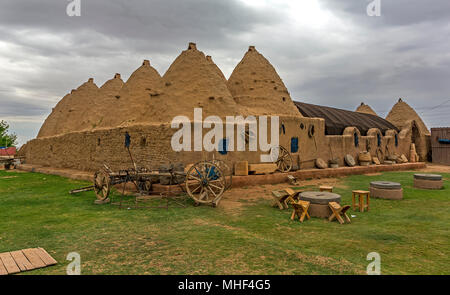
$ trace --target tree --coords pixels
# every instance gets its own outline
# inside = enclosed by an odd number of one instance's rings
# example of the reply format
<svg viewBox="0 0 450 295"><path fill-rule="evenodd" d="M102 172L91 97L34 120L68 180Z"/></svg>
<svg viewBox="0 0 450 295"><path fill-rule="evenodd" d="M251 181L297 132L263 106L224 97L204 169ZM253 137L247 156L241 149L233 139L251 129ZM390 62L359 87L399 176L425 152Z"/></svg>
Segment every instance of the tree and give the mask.
<svg viewBox="0 0 450 295"><path fill-rule="evenodd" d="M9 133L8 128L9 130L9 124L6 122L2 120L0 122L0 147L11 147L16 145L17 143L17 135L13 133Z"/></svg>

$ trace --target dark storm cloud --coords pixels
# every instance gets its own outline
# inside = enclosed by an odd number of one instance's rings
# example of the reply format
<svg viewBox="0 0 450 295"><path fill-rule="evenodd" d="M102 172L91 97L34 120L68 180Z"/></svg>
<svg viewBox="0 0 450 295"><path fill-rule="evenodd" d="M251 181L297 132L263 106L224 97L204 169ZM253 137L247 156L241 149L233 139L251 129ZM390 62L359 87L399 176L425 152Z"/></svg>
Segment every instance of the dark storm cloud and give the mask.
<svg viewBox="0 0 450 295"><path fill-rule="evenodd" d="M323 6L334 11L337 14L351 18L361 24L371 26L405 26L417 24L425 22L430 22L438 24L448 23L450 16L450 1L446 0L435 0L429 1L413 0L381 0L381 17L367 18L366 9L369 3L373 3L373 0L347 0L343 1L329 0L320 0Z"/></svg>
<svg viewBox="0 0 450 295"><path fill-rule="evenodd" d="M141 50L159 50L163 51L174 46L186 45L186 38L192 38L196 40L208 40L215 47L227 46L228 37L237 32L245 32L260 24L269 25L278 21L282 16L273 11L251 9L234 0L230 1L190 0L177 1L157 0L146 1L136 0L118 0L108 1L96 0L82 1L81 17L67 17L66 12L66 5L70 2L64 1L45 0L37 2L33 1L15 0L3 5L0 15L0 23L19 31L33 29L38 29L57 34L68 34L74 46L83 46L85 42L95 41L95 36L84 35L83 30L129 41L126 45ZM270 11L270 17L266 16Z"/></svg>
<svg viewBox="0 0 450 295"><path fill-rule="evenodd" d="M248 45L255 45L273 64L287 85L293 99L350 109L354 109L363 100L382 115L386 114L398 98L402 97L422 114L428 125L449 125L450 104L444 105L437 110L431 108L449 98L450 53L450 0L425 1L413 0L382 1L381 17L370 17L366 15L367 0L317 0L322 13L318 15L310 4L316 1L260 0L247 5L241 1L187 0L178 1L158 0L151 1L131 0L82 0L81 17L67 17L65 8L70 1L60 0L27 1L23 0L7 1L0 0L0 71L2 78L0 89L0 118L9 118L12 127L21 132L20 143L35 136L41 122L60 98L93 76L98 87L119 71L125 80L146 58L162 75L181 50L185 49L189 41L197 42L199 49L211 55L227 76L244 54Z"/></svg>

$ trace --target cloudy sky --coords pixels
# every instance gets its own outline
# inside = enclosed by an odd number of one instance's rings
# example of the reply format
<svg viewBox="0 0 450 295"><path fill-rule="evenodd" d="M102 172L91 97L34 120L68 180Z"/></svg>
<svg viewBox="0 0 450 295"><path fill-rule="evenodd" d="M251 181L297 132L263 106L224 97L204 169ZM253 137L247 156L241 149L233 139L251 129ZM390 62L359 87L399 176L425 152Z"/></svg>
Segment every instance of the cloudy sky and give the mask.
<svg viewBox="0 0 450 295"><path fill-rule="evenodd" d="M22 144L36 136L41 125L53 106L67 93L93 76L98 87L119 71L125 81L145 58L162 74L190 41L196 42L199 50L209 54L228 77L249 46L253 45L272 62L289 89L294 100L354 110L363 101L372 106L380 115L385 116L400 96L419 112L429 127L450 126L450 0L381 0L381 16L367 16L367 6L373 0L166 0L81 0L81 16L68 17L65 7L73 1L63 0L0 0L0 118L8 121Z"/></svg>

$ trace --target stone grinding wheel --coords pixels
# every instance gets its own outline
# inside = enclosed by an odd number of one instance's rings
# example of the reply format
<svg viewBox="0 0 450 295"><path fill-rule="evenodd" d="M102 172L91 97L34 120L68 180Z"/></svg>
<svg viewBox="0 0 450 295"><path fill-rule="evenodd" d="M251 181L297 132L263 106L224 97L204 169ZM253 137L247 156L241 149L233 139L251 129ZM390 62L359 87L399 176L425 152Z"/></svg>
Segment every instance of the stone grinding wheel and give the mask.
<svg viewBox="0 0 450 295"><path fill-rule="evenodd" d="M349 154L347 154L344 158L346 164L350 167L354 167L356 164L355 159Z"/></svg>
<svg viewBox="0 0 450 295"><path fill-rule="evenodd" d="M328 168L328 165L327 164L323 159L319 158L317 159L316 159L315 163L316 167L320 169L324 169Z"/></svg>
<svg viewBox="0 0 450 295"><path fill-rule="evenodd" d="M341 201L341 196L337 194L328 192L304 192L299 195L300 200L308 201L312 204L328 205L329 202L335 202L340 203Z"/></svg>
<svg viewBox="0 0 450 295"><path fill-rule="evenodd" d="M414 174L414 178L417 179L425 180L438 181L442 180L442 175L432 174Z"/></svg>
<svg viewBox="0 0 450 295"><path fill-rule="evenodd" d="M370 186L375 188L387 190L398 190L402 189L402 187L400 183L384 181L376 181L370 183Z"/></svg>

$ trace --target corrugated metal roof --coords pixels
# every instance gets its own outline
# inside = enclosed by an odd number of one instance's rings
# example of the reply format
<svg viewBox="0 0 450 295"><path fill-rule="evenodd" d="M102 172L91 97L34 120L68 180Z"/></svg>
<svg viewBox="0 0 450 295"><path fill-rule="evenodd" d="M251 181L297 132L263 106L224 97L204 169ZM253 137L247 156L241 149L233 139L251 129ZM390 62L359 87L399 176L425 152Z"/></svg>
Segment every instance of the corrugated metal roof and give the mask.
<svg viewBox="0 0 450 295"><path fill-rule="evenodd" d="M373 115L329 107L310 104L295 101L294 102L302 115L306 117L325 118L326 135L341 135L346 127L352 126L358 128L362 135L366 135L368 130L372 128L378 128L384 134L387 130L392 129L398 132L398 128L386 120L378 116Z"/></svg>

